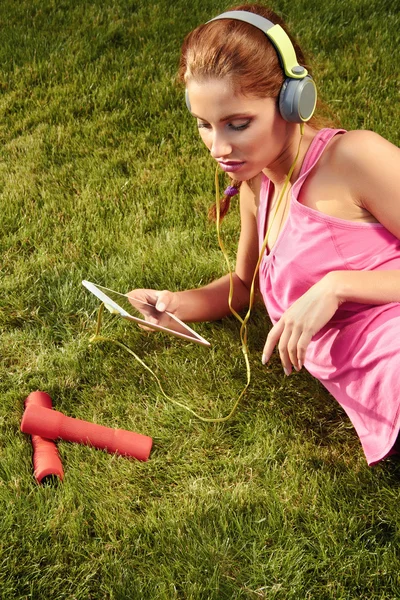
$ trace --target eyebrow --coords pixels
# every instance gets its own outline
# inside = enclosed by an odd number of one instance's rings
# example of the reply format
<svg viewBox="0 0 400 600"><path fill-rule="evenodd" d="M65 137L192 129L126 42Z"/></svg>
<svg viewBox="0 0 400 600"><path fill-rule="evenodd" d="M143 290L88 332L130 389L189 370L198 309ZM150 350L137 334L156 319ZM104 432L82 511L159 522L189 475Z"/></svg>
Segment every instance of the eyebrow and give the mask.
<svg viewBox="0 0 400 600"><path fill-rule="evenodd" d="M227 116L220 119L220 122L222 122L235 119L236 118L240 118L244 119L246 118L250 118L250 114L239 113L235 113ZM204 121L208 121L192 112L191 114L196 118L203 120Z"/></svg>

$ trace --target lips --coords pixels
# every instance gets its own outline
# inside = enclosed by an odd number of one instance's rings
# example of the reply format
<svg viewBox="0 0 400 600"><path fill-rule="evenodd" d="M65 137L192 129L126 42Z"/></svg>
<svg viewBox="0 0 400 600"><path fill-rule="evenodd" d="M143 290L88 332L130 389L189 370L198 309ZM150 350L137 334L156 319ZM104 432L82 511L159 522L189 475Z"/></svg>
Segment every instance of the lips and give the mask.
<svg viewBox="0 0 400 600"><path fill-rule="evenodd" d="M218 162L222 170L226 172L235 172L239 170L245 163L243 162L237 162L229 161L225 162L219 161Z"/></svg>

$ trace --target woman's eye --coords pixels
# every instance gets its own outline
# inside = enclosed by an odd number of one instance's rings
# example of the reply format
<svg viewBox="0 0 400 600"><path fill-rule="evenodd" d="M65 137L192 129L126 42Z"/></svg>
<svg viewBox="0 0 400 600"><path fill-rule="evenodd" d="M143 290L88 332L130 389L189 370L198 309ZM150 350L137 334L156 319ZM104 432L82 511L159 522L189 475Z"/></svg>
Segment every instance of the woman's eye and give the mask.
<svg viewBox="0 0 400 600"><path fill-rule="evenodd" d="M197 125L199 129L205 128L208 129L211 127L208 123L201 122L197 122Z"/></svg>
<svg viewBox="0 0 400 600"><path fill-rule="evenodd" d="M246 119L248 120L240 122L229 123L229 127L234 130L237 131L243 130L247 128L248 127L250 123L250 119Z"/></svg>

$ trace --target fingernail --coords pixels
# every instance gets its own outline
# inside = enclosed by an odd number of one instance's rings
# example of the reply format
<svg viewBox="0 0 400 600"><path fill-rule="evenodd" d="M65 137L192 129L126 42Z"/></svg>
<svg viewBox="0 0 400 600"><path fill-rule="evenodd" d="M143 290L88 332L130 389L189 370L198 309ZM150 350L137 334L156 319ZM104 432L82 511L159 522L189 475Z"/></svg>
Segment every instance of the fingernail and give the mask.
<svg viewBox="0 0 400 600"><path fill-rule="evenodd" d="M300 362L299 360L298 365L300 371L303 366L303 364L301 360Z"/></svg>
<svg viewBox="0 0 400 600"><path fill-rule="evenodd" d="M265 365L267 361L267 359L266 355L263 354L262 357L262 364Z"/></svg>
<svg viewBox="0 0 400 600"><path fill-rule="evenodd" d="M285 366L284 368L284 372L286 376L289 376L291 371L286 368Z"/></svg>
<svg viewBox="0 0 400 600"><path fill-rule="evenodd" d="M162 302L160 302L156 304L156 309L160 311L161 312L165 311L166 307L164 303Z"/></svg>

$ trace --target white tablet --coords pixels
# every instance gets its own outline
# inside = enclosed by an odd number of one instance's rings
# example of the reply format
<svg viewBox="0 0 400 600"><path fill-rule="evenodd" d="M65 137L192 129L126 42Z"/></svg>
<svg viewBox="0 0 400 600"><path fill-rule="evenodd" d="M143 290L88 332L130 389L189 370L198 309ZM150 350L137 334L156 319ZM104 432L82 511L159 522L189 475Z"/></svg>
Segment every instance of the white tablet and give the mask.
<svg viewBox="0 0 400 600"><path fill-rule="evenodd" d="M83 280L82 284L101 301L110 312L149 328L159 331L165 332L192 342L207 346L211 344L187 325L172 314L168 312L162 312L157 310L154 305L142 301L109 289L99 285ZM145 316L158 319L156 324L145 320Z"/></svg>

